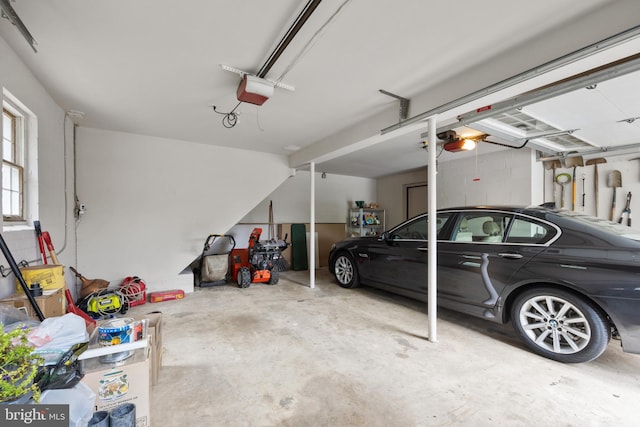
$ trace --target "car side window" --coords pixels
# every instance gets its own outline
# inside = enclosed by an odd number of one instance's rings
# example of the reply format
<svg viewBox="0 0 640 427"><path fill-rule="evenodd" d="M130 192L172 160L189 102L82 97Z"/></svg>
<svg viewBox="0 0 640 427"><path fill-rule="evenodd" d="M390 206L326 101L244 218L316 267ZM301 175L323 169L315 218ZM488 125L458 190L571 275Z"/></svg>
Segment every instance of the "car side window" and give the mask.
<svg viewBox="0 0 640 427"><path fill-rule="evenodd" d="M535 222L535 221L524 218L516 217L512 224L507 237L506 242L510 243L533 244L543 244L553 238L556 232L554 228L547 224Z"/></svg>
<svg viewBox="0 0 640 427"><path fill-rule="evenodd" d="M391 236L392 239L419 240L427 240L427 216L425 215L414 220L394 230Z"/></svg>
<svg viewBox="0 0 640 427"><path fill-rule="evenodd" d="M505 213L486 211L470 211L468 212L461 212L451 237L451 241L460 242L469 242L502 243L504 239L504 234L511 220L512 215Z"/></svg>
<svg viewBox="0 0 640 427"><path fill-rule="evenodd" d="M453 213L442 212L437 214L436 223L436 232L438 236L439 239L443 238L442 237L442 233L447 230L445 230L445 225L446 227L447 223L456 215Z"/></svg>
<svg viewBox="0 0 640 427"><path fill-rule="evenodd" d="M425 215L416 219L397 228L391 233L390 238L393 239L418 240L428 240L428 229L427 216ZM441 234L446 231L446 226L449 220L456 215L453 213L442 212L444 213L438 213L436 219L436 232L439 238L441 238Z"/></svg>

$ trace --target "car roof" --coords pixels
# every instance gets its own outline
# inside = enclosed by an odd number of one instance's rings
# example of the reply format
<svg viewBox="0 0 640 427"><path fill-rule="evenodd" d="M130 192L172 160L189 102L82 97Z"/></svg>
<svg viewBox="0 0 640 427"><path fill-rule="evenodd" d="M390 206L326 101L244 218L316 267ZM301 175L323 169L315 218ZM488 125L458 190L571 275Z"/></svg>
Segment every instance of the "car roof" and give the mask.
<svg viewBox="0 0 640 427"><path fill-rule="evenodd" d="M504 205L479 205L477 206L463 206L444 208L439 208L437 212L454 211L483 210L490 211L501 211L527 214L538 217L542 217L546 214L553 213L557 213L559 209L542 206L526 206Z"/></svg>

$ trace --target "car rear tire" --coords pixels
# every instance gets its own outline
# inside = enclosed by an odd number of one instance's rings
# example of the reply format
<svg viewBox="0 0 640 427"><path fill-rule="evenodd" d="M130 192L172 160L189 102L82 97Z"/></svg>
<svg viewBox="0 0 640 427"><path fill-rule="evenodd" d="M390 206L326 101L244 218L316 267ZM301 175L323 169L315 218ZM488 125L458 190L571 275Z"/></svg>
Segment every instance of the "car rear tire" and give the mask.
<svg viewBox="0 0 640 427"><path fill-rule="evenodd" d="M594 360L604 352L611 338L611 329L609 323L603 313L592 303L582 297L570 292L552 288L538 288L529 290L518 296L511 308L511 321L516 332L529 348L536 353L550 359L566 363L580 363Z"/></svg>
<svg viewBox="0 0 640 427"><path fill-rule="evenodd" d="M354 288L359 286L358 272L352 256L346 253L342 253L337 256L333 265L333 274L340 286L344 288Z"/></svg>

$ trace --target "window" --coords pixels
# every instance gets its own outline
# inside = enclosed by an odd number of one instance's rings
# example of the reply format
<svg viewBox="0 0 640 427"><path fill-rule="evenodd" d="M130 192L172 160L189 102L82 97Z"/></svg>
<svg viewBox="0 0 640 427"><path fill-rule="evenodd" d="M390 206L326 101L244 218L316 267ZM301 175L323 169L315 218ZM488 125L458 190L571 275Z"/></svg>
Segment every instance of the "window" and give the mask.
<svg viewBox="0 0 640 427"><path fill-rule="evenodd" d="M399 227L392 232L391 237L393 239L427 239L427 216L422 216L410 222Z"/></svg>
<svg viewBox="0 0 640 427"><path fill-rule="evenodd" d="M24 152L25 130L23 116L15 109L10 109L6 104L3 108L3 118L2 122L3 136L2 155L3 153L2 174L2 203L3 217L5 221L24 221Z"/></svg>
<svg viewBox="0 0 640 427"><path fill-rule="evenodd" d="M454 230L451 240L458 242L472 242L501 243L504 238L504 233L510 223L512 216L508 213L504 213L488 211L469 211L461 214L457 225Z"/></svg>
<svg viewBox="0 0 640 427"><path fill-rule="evenodd" d="M414 219L414 220L399 227L392 231L391 239L422 240L427 240L428 232L427 216L425 215ZM436 231L439 236L448 220L454 215L450 213L438 213L436 223Z"/></svg>
<svg viewBox="0 0 640 427"><path fill-rule="evenodd" d="M2 200L3 226L9 231L15 226L22 226L31 224L33 220L38 219L38 155L38 121L34 113L3 86L2 91L2 105L3 109L2 120Z"/></svg>
<svg viewBox="0 0 640 427"><path fill-rule="evenodd" d="M527 219L517 217L510 228L507 243L539 244L544 244L557 234L555 230L551 225L535 222Z"/></svg>

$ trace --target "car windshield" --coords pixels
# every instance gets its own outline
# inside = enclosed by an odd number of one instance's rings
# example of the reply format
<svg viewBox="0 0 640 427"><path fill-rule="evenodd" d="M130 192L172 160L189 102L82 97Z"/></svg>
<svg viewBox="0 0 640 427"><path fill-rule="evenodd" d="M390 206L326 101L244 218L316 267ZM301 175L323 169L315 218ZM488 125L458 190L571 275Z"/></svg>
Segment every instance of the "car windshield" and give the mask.
<svg viewBox="0 0 640 427"><path fill-rule="evenodd" d="M640 230L632 228L631 227L608 220L584 214L584 213L572 211L558 211L558 215L564 216L601 229L633 240L640 241Z"/></svg>

